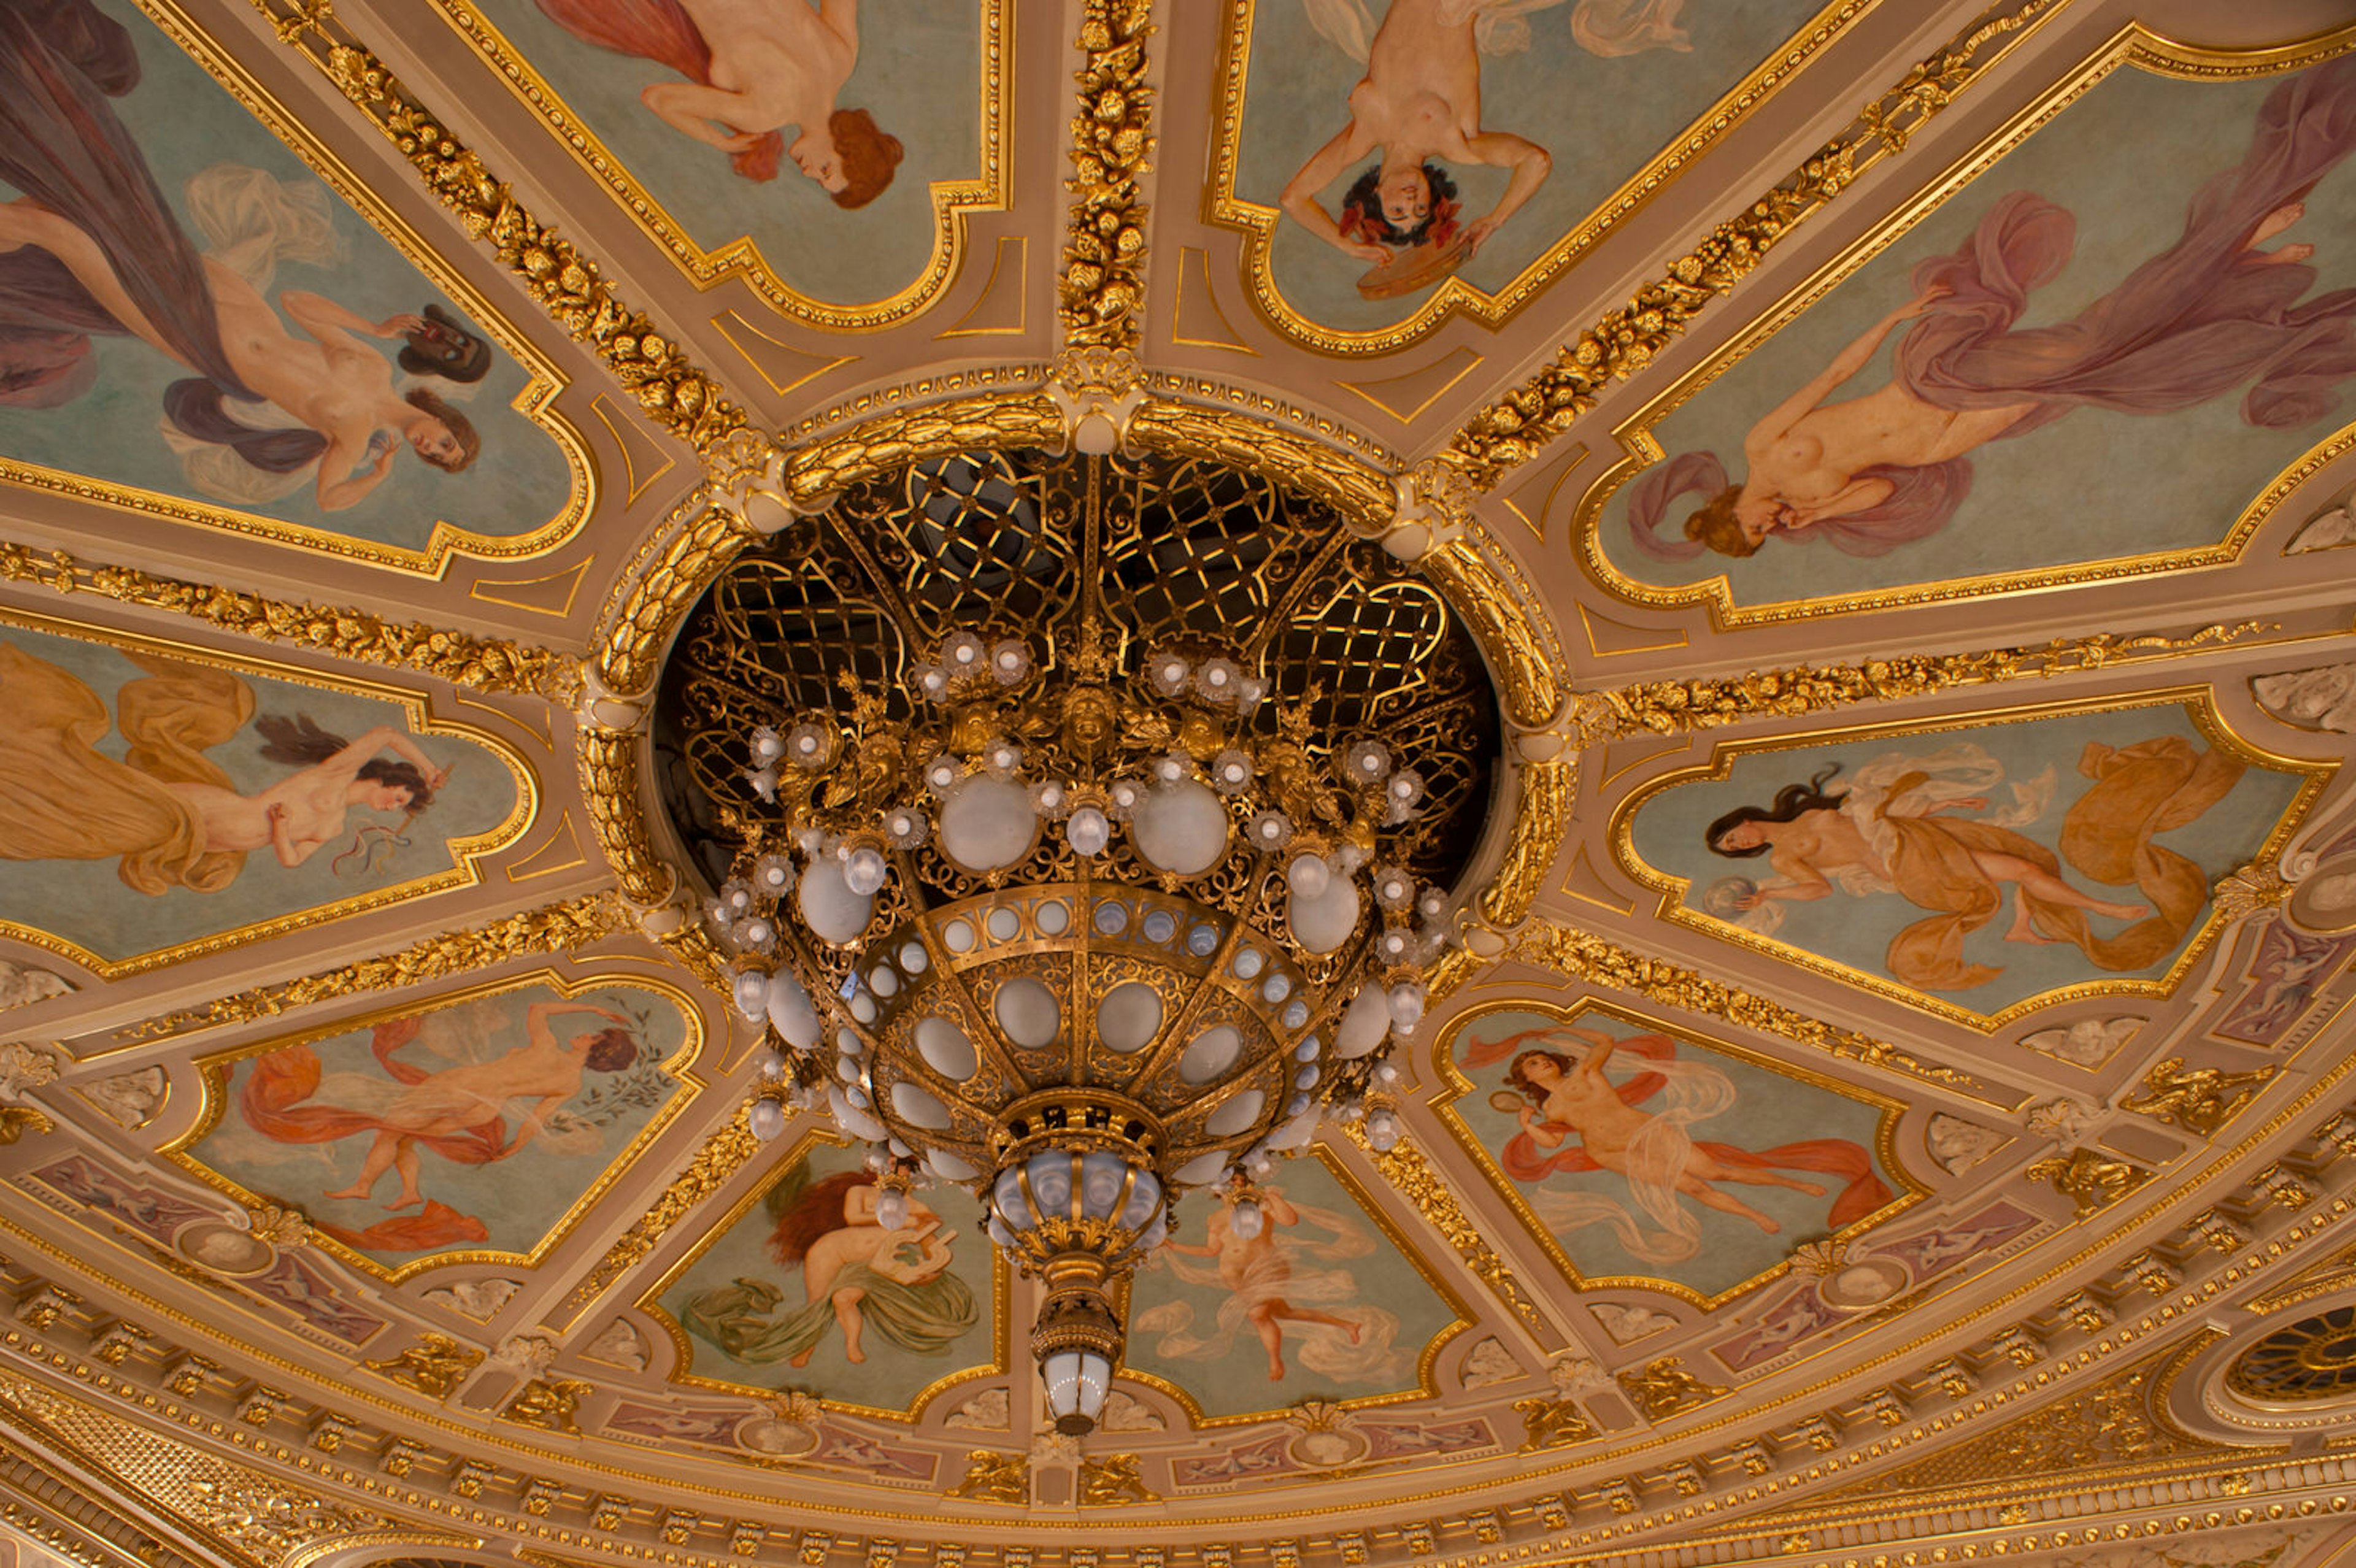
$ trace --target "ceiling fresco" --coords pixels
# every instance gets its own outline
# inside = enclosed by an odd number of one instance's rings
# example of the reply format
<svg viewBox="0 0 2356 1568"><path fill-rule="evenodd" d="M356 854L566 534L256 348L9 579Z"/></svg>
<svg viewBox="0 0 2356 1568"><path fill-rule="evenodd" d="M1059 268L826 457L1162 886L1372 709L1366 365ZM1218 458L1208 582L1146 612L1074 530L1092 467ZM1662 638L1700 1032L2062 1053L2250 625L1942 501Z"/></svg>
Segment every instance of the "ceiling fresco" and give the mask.
<svg viewBox="0 0 2356 1568"><path fill-rule="evenodd" d="M2356 5L2347 0L0 0L0 1568L660 1563L695 1568L1494 1568L1497 1564L2346 1568L2356 1487L2356 796L2350 377L2356 374ZM1058 1431L1026 1339L1044 1301L954 1181L888 1187L829 1109L859 1072L778 1064L790 1008L737 997L708 906L763 780L701 731L765 704L827 705L841 674L907 687L966 623L1076 663L1194 635L1283 665L1275 706L1359 703L1447 807L1428 1011L1398 1022L1375 1118L1306 1120L1254 1200L1194 1190L1126 1285L1127 1357L1087 1436ZM1299 954L1244 976L1253 1019L1323 995ZM1133 614L1110 654L1059 629L1102 581ZM1383 709L1356 665L1389 661L1455 705ZM926 973L902 948L841 993L852 1016ZM1043 936L1041 901L930 982ZM1144 944L1179 941L1174 880L1136 906ZM1009 962L1049 993L1070 977L1028 946ZM1279 1061L1274 1092L1347 1070Z"/></svg>

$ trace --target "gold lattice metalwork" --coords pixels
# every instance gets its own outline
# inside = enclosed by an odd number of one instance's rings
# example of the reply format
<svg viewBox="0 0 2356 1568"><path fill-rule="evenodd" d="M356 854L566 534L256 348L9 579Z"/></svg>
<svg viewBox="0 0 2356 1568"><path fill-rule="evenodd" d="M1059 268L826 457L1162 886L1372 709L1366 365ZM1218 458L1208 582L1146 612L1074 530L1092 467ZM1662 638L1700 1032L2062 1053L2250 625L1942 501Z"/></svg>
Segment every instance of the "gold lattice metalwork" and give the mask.
<svg viewBox="0 0 2356 1568"><path fill-rule="evenodd" d="M2227 1374L2228 1387L2246 1398L2271 1403L2309 1403L2356 1398L2356 1305L2341 1305L2270 1333L2237 1358Z"/></svg>

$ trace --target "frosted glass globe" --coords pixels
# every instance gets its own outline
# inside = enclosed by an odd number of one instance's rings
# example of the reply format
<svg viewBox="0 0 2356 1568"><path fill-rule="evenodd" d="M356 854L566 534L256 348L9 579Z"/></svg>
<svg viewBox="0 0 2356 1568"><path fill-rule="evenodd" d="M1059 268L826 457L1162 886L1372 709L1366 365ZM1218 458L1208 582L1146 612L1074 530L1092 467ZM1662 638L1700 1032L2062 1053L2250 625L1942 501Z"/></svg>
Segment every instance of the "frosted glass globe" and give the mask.
<svg viewBox="0 0 2356 1568"><path fill-rule="evenodd" d="M1110 825L1104 813L1095 806L1085 806L1073 813L1066 825L1066 837L1073 849L1083 857L1092 858L1103 852L1109 843Z"/></svg>
<svg viewBox="0 0 2356 1568"><path fill-rule="evenodd" d="M1183 876L1197 875L1216 864L1226 852L1230 825L1226 806L1216 793L1195 780L1183 780L1152 789L1139 802L1132 817L1132 836L1140 856L1154 869Z"/></svg>
<svg viewBox="0 0 2356 1568"><path fill-rule="evenodd" d="M781 969L770 976L766 987L765 1010L771 1024L788 1045L798 1050L809 1050L817 1044L820 1034L820 1023L812 1002L805 988L790 972Z"/></svg>
<svg viewBox="0 0 2356 1568"><path fill-rule="evenodd" d="M1365 1056L1381 1043L1393 1023L1389 998L1380 987L1370 982L1357 993L1344 1012L1335 1032L1334 1055L1344 1060Z"/></svg>
<svg viewBox="0 0 2356 1568"><path fill-rule="evenodd" d="M873 911L873 895L857 893L847 884L842 863L824 855L813 860L798 884L796 901L805 924L821 939L831 944L846 944L857 938L865 929Z"/></svg>
<svg viewBox="0 0 2356 1568"><path fill-rule="evenodd" d="M1357 884L1349 878L1333 878L1316 892L1306 892L1295 883L1288 901L1288 924L1292 934L1309 952L1322 955L1336 951L1347 942L1359 924L1361 903Z"/></svg>
<svg viewBox="0 0 2356 1568"><path fill-rule="evenodd" d="M1027 789L1009 780L977 774L958 784L944 802L939 816L939 844L951 859L969 869L984 871L1012 866L1029 851L1037 825Z"/></svg>

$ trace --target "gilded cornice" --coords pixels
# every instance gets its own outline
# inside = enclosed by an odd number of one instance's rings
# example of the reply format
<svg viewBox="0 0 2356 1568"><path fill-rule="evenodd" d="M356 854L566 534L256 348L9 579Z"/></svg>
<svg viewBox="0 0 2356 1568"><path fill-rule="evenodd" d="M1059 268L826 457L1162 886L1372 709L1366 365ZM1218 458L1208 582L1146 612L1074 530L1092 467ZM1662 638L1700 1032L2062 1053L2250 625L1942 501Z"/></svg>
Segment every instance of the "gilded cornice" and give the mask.
<svg viewBox="0 0 2356 1568"><path fill-rule="evenodd" d="M0 581L33 583L66 595L89 593L142 608L164 611L256 640L314 650L343 659L417 671L466 688L487 694L519 693L570 705L580 690L577 661L555 650L415 622L394 622L358 608L305 603L79 560L70 553L0 540Z"/></svg>
<svg viewBox="0 0 2356 1568"><path fill-rule="evenodd" d="M1076 113L1071 122L1073 175L1067 183L1075 197L1068 217L1058 312L1067 347L1122 350L1134 349L1138 340L1137 313L1142 302L1146 208L1141 185L1153 150L1145 43L1153 31L1151 0L1085 0L1078 46L1082 57Z"/></svg>
<svg viewBox="0 0 2356 1568"><path fill-rule="evenodd" d="M1652 1001L1779 1037L1824 1052L1968 1091L1978 1081L1959 1070L1923 1061L1890 1042L1804 1014L1773 1000L1707 977L1691 968L1638 954L1605 938L1563 923L1541 920L1520 932L1509 953L1514 959L1576 979L1641 996Z"/></svg>
<svg viewBox="0 0 2356 1568"><path fill-rule="evenodd" d="M418 101L324 0L252 0L281 39L305 55L389 138L473 239L488 244L499 261L573 337L588 345L651 417L699 449L744 424L745 415L648 317L623 304L593 260L519 206L509 185L494 176L434 112Z"/></svg>
<svg viewBox="0 0 2356 1568"><path fill-rule="evenodd" d="M218 997L198 1007L149 1018L113 1033L109 1051L154 1042L219 1027L275 1016L287 1010L371 991L401 988L494 966L522 956L567 952L626 928L624 907L612 892L600 891L527 910L482 926L440 933L394 952L360 959L328 970Z"/></svg>
<svg viewBox="0 0 2356 1568"><path fill-rule="evenodd" d="M1528 460L1590 408L1605 385L1643 369L1670 347L1711 301L1729 292L1806 219L1839 196L1869 167L1903 150L1910 139L2008 50L2024 29L2058 7L2062 0L2009 0L1979 18L1867 105L1854 120L1740 213L1713 229L1695 249L1669 263L1664 276L1587 329L1546 368L1475 415L1451 440L1440 461L1459 469L1477 490L1491 489L1507 470Z"/></svg>
<svg viewBox="0 0 2356 1568"><path fill-rule="evenodd" d="M1756 720L1795 718L1866 703L1906 700L1972 687L2115 668L2220 648L2263 630L2259 622L2229 625L2212 624L2183 635L2103 633L2055 639L2048 644L1941 655L1905 655L1847 664L1801 665L1730 677L1651 682L1573 696L1564 730L1575 745L1589 746L1637 735L1677 735Z"/></svg>

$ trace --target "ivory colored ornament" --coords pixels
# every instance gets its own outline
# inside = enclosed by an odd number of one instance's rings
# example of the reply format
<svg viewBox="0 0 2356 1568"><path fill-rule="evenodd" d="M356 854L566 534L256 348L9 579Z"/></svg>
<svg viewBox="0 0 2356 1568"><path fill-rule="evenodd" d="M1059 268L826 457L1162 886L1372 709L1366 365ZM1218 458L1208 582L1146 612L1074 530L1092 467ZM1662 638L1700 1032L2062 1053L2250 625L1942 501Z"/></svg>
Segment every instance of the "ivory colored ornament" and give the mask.
<svg viewBox="0 0 2356 1568"><path fill-rule="evenodd" d="M766 1017L780 1037L796 1050L806 1051L816 1047L820 1036L820 1023L811 998L796 977L782 968L769 976L766 987L765 1008Z"/></svg>
<svg viewBox="0 0 2356 1568"><path fill-rule="evenodd" d="M767 979L759 970L748 970L738 972L732 984L734 1000L739 1011L750 1021L758 1022L763 1018Z"/></svg>
<svg viewBox="0 0 2356 1568"><path fill-rule="evenodd" d="M1328 877L1320 891L1306 895L1296 883L1288 898L1288 924L1295 939L1310 952L1322 955L1336 951L1346 943L1358 925L1362 908L1358 887L1353 879Z"/></svg>
<svg viewBox="0 0 2356 1568"><path fill-rule="evenodd" d="M827 1093L830 1108L839 1125L854 1136L872 1142L880 1142L889 1136L884 1125L868 1111L853 1104L840 1085L829 1085Z"/></svg>
<svg viewBox="0 0 2356 1568"><path fill-rule="evenodd" d="M1393 1019L1389 997L1379 985L1368 983L1360 989L1344 1012L1335 1032L1334 1055L1344 1060L1363 1057L1377 1047L1392 1026Z"/></svg>
<svg viewBox="0 0 2356 1568"><path fill-rule="evenodd" d="M802 918L810 930L826 942L838 944L850 943L863 933L873 912L873 895L855 892L846 880L843 863L828 855L813 859L798 882L795 900Z"/></svg>
<svg viewBox="0 0 2356 1568"><path fill-rule="evenodd" d="M1037 826L1028 790L1009 780L978 774L955 786L945 799L939 816L939 843L944 852L960 866L977 871L995 870L1013 865L1029 851Z"/></svg>
<svg viewBox="0 0 2356 1568"><path fill-rule="evenodd" d="M1183 876L1197 875L1216 864L1226 854L1230 824L1225 805L1213 790L1190 778L1151 789L1135 805L1130 829L1140 857L1154 869Z"/></svg>

